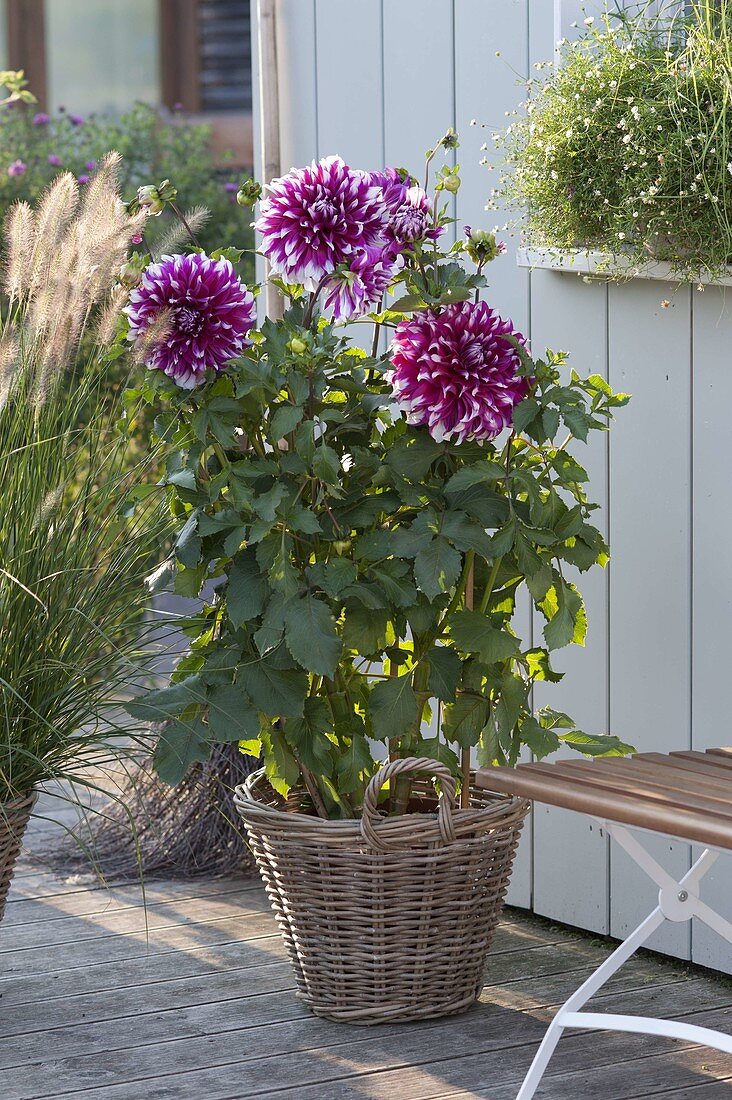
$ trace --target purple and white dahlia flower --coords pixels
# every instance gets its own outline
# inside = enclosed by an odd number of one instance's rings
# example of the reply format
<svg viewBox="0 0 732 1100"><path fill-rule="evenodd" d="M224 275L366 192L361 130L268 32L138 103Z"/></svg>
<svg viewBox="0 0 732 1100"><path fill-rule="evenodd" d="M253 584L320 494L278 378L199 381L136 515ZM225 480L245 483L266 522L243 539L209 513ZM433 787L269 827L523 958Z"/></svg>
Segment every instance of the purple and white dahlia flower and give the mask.
<svg viewBox="0 0 732 1100"><path fill-rule="evenodd" d="M366 248L355 255L346 267L333 274L325 283L325 309L332 309L334 321L345 321L368 312L379 303L385 291L403 265L403 260L397 252L389 248Z"/></svg>
<svg viewBox="0 0 732 1100"><path fill-rule="evenodd" d="M391 351L391 383L394 394L409 423L427 426L431 436L438 442L492 439L512 423L513 409L528 394L529 380L519 375L520 356L510 337L525 345L524 337L485 303L460 302L436 312L425 310L397 326Z"/></svg>
<svg viewBox="0 0 732 1100"><path fill-rule="evenodd" d="M148 368L161 370L184 389L191 389L203 382L207 369L222 370L250 341L246 339L256 320L256 308L253 296L239 279L231 263L223 258L215 260L204 254L166 256L147 267L138 286L130 293L130 304L125 308L130 324L130 339L136 342L152 337L145 361ZM154 337L156 325L160 325L160 339Z"/></svg>
<svg viewBox="0 0 732 1100"><path fill-rule="evenodd" d="M402 202L393 213L390 225L390 229L396 241L404 244L408 244L427 238L433 239L442 232L442 227L429 228L429 220L432 208L430 200L424 190L418 186L412 186L407 189Z"/></svg>
<svg viewBox="0 0 732 1100"><path fill-rule="evenodd" d="M269 259L273 273L280 276L288 283L300 283L311 291L341 264L371 248L378 248L386 243L385 230L388 215L380 187L372 183L368 175L349 168L339 156L331 156L302 169L295 169L268 185L255 227L262 236L262 250Z"/></svg>
<svg viewBox="0 0 732 1100"><path fill-rule="evenodd" d="M430 227L432 204L427 194L411 177L403 175L396 168L387 168L384 172L370 172L370 180L380 187L389 215L387 234L392 242L402 247L424 239L437 239L444 231L444 227Z"/></svg>

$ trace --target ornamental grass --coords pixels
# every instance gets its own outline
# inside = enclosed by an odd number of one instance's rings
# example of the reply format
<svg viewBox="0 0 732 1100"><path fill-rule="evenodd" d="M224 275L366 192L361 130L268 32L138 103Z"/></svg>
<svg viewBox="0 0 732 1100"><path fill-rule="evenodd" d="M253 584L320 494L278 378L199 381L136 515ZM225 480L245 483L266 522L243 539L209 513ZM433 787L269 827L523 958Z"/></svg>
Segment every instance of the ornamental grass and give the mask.
<svg viewBox="0 0 732 1100"><path fill-rule="evenodd" d="M128 686L145 682L144 656L152 627L144 615L149 599L143 581L160 549L167 523L150 478L156 454L129 461L129 437L117 424L127 413L121 388L110 390L109 373L113 363L108 351L116 332L121 288L114 286L137 222L129 217L117 193L118 157L109 155L81 195L76 179L64 173L50 186L35 209L22 202L12 208L5 225L3 287L7 299L0 344L0 804L50 779L64 778L91 783L83 767L93 760L100 764L129 751L118 738L135 736L135 724L125 719L119 703Z"/></svg>

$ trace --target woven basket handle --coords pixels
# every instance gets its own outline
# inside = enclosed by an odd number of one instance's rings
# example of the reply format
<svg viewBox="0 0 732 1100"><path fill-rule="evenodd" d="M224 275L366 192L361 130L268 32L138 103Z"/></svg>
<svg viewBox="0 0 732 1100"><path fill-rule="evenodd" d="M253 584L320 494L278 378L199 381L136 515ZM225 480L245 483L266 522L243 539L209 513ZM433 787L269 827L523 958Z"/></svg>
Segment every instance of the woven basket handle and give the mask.
<svg viewBox="0 0 732 1100"><path fill-rule="evenodd" d="M373 848L386 852L389 846L378 836L373 824L378 820L377 805L380 790L387 781L401 774L409 772L425 772L440 779L443 785L438 804L438 825L443 841L447 844L456 840L453 819L453 809L456 792L456 782L449 769L444 765L429 758L402 758L387 763L372 777L365 791L360 826L363 839Z"/></svg>

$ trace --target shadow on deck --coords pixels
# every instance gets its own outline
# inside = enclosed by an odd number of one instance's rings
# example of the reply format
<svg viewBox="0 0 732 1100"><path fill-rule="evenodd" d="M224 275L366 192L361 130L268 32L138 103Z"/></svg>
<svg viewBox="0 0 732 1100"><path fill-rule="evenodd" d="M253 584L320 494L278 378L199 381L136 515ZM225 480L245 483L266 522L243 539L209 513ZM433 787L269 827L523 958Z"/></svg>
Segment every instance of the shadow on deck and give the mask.
<svg viewBox="0 0 732 1100"><path fill-rule="evenodd" d="M82 875L66 879L46 870L30 851L19 868L0 932L0 1098L14 1100L46 1097L115 1100L230 1100L264 1096L292 1100L465 1100L512 1100L552 1012L608 954L607 945L515 912L507 913L490 955L480 1004L463 1016L443 1021L362 1028L315 1019L295 999L291 974L262 889L256 879L200 879L185 883L148 882L145 906L139 885L102 889ZM671 1100L732 1098L732 1059L723 1054L648 1036L573 1033L563 1039L536 1100L626 1100L662 1096ZM644 955L631 962L592 1003L600 1010L675 1016L706 1026L732 1028L732 982ZM38 829L30 838L31 849L38 844Z"/></svg>

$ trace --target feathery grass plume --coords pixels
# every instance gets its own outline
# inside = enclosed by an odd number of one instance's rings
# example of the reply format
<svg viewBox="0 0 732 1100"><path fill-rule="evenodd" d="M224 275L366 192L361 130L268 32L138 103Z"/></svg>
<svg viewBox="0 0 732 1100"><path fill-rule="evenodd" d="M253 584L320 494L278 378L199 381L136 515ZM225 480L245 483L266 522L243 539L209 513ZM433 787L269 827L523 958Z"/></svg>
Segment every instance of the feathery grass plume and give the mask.
<svg viewBox="0 0 732 1100"><path fill-rule="evenodd" d="M30 290L43 284L55 263L56 255L68 225L76 210L78 204L79 190L78 182L70 172L64 172L57 177L44 192L33 218L33 240L30 256L30 268L26 290Z"/></svg>
<svg viewBox="0 0 732 1100"><path fill-rule="evenodd" d="M122 310L128 299L129 291L127 287L120 285L112 290L102 308L94 329L94 340L103 345L109 345L114 339L118 330Z"/></svg>
<svg viewBox="0 0 732 1100"><path fill-rule="evenodd" d="M19 356L19 347L17 335L11 326L7 326L6 330L0 337L0 410L4 405L12 387Z"/></svg>
<svg viewBox="0 0 732 1100"><path fill-rule="evenodd" d="M34 235L34 214L28 202L21 201L12 206L7 216L4 229L6 244L6 253L3 277L3 289L12 303L18 298L22 288L28 284L32 258Z"/></svg>
<svg viewBox="0 0 732 1100"><path fill-rule="evenodd" d="M6 226L6 287L13 290L13 300L25 301L27 308L23 309L23 340L35 345L37 370L34 402L44 401L50 378L74 357L91 316L106 297L126 256L130 238L139 229L141 217L129 217L116 188L120 156L111 153L102 162L84 194L80 196L77 181L68 173L61 174L46 191L36 212L20 208Z"/></svg>
<svg viewBox="0 0 732 1100"><path fill-rule="evenodd" d="M161 310L155 317L147 328L143 330L135 341L133 355L135 363L142 366L146 365L153 351L164 341L171 331L172 319L170 310Z"/></svg>
<svg viewBox="0 0 732 1100"><path fill-rule="evenodd" d="M110 362L103 342L113 331L97 327L97 312L114 301L115 263L132 227L114 187L115 165L111 163L91 200L83 204L67 181L54 184L34 216L16 214L5 227L6 281L12 276L16 296L0 332L0 648L0 803L52 778L64 777L93 786L85 765L124 757L141 744L135 724L122 716L120 703L134 683L146 681L152 644L164 645L165 632L147 616L149 596L143 581L163 555L169 520L156 483L159 455L138 454L135 443L117 429L126 411L119 385L110 386ZM19 235L32 229L38 242L41 221L53 242L53 264L38 260L19 277ZM107 246L113 258L90 269L90 260Z"/></svg>
<svg viewBox="0 0 732 1100"><path fill-rule="evenodd" d="M131 236L144 222L145 216L143 212L132 220L128 214L118 194L117 185L120 158L118 154L110 153L103 160L82 197L77 226L76 244L79 255L79 275L84 278L91 298L95 299L99 288L104 288L116 273L124 260Z"/></svg>
<svg viewBox="0 0 732 1100"><path fill-rule="evenodd" d="M155 254L161 256L178 252L184 244L192 240L192 235L197 235L210 218L210 212L204 207L199 206L183 212L186 224L179 220L175 220L155 244Z"/></svg>

